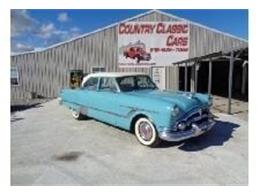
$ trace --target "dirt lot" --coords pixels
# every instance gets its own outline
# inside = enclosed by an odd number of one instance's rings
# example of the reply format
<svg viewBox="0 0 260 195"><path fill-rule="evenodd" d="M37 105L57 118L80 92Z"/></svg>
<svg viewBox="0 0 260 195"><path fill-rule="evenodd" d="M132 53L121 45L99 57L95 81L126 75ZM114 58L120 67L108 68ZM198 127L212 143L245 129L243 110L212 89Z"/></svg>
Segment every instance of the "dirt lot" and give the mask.
<svg viewBox="0 0 260 195"><path fill-rule="evenodd" d="M53 100L22 111L11 113L11 185L18 185L247 185L248 181L248 126L247 121L223 114L217 114L220 118L212 131L200 137L177 143L164 143L158 148L153 149L140 145L132 134L126 132L91 119L76 122L65 107L59 106L57 100Z"/></svg>
<svg viewBox="0 0 260 195"><path fill-rule="evenodd" d="M232 99L231 104L231 112L234 117L244 120L248 121L248 103L247 101L243 101L236 99ZM227 113L228 111L228 98L223 97L214 95L213 98L213 104L214 102L213 108L213 112L218 113Z"/></svg>

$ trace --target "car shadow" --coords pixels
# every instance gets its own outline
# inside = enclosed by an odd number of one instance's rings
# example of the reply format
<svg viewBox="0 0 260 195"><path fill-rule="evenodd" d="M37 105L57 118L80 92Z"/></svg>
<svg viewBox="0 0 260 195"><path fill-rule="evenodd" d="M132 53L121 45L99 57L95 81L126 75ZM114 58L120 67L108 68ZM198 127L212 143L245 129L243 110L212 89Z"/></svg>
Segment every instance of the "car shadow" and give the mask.
<svg viewBox="0 0 260 195"><path fill-rule="evenodd" d="M188 152L194 152L202 150L210 147L217 146L221 146L230 139L234 138L233 137L233 133L240 125L230 122L217 120L212 130L198 137L192 138L184 141L178 142L162 142L162 143L159 148L178 147L178 149Z"/></svg>
<svg viewBox="0 0 260 195"><path fill-rule="evenodd" d="M23 104L15 105L11 105L10 108L11 113L10 117L11 119L11 123L12 123L25 119L22 117L18 117L16 116L16 112L22 111L33 108L37 108L44 107L40 104L42 103L32 103L34 104L22 105Z"/></svg>
<svg viewBox="0 0 260 195"><path fill-rule="evenodd" d="M18 111L22 111L33 108L37 108L42 107L41 103L34 103L36 104L24 105L11 105L10 109L11 113Z"/></svg>
<svg viewBox="0 0 260 195"><path fill-rule="evenodd" d="M97 122L101 122L97 120L96 120L93 118L89 117L85 115L82 115L82 119L81 117L80 121L84 121L95 120Z"/></svg>

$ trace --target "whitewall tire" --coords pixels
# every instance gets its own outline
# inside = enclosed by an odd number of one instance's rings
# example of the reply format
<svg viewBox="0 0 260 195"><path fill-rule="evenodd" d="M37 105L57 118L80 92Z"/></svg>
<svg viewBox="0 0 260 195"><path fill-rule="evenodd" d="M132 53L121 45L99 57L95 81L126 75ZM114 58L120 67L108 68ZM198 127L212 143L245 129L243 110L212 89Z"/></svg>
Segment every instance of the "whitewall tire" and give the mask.
<svg viewBox="0 0 260 195"><path fill-rule="evenodd" d="M83 116L80 112L72 110L72 114L73 118L77 120L81 120L83 117Z"/></svg>
<svg viewBox="0 0 260 195"><path fill-rule="evenodd" d="M135 134L138 141L142 144L146 146L155 147L160 143L160 139L158 136L158 134L155 127L151 121L149 119L142 117L137 120L135 124Z"/></svg>

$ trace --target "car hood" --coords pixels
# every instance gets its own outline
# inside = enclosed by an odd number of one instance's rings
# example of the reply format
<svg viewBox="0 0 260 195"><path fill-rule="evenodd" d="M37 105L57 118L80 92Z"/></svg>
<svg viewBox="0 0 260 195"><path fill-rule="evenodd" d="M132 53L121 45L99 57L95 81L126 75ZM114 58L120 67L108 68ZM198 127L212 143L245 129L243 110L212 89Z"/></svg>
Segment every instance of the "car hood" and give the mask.
<svg viewBox="0 0 260 195"><path fill-rule="evenodd" d="M148 90L141 90L137 91L129 92L126 94L133 96L140 97L144 98L148 100L150 99L167 102L168 103L176 105L183 111L187 111L192 109L196 107L201 107L207 105L207 100L208 96L206 95L195 93L188 92L174 91Z"/></svg>

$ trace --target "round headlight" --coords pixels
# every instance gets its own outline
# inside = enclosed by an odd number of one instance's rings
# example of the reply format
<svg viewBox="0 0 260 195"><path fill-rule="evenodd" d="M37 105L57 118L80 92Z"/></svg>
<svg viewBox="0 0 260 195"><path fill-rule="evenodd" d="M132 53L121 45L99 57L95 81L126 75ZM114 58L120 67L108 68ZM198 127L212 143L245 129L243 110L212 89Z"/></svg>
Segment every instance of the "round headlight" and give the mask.
<svg viewBox="0 0 260 195"><path fill-rule="evenodd" d="M182 122L180 123L179 123L177 127L178 127L179 130L185 130L186 126L187 125L183 122Z"/></svg>
<svg viewBox="0 0 260 195"><path fill-rule="evenodd" d="M180 111L179 107L175 106L172 108L172 114L173 116L177 116L180 112Z"/></svg>

